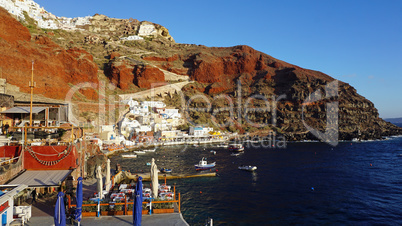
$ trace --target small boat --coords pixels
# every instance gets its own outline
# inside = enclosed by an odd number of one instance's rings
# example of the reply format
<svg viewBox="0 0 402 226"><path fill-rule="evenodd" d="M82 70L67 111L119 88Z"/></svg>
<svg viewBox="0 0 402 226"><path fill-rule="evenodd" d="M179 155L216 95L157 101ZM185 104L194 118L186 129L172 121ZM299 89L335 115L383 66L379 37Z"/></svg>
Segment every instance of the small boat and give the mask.
<svg viewBox="0 0 402 226"><path fill-rule="evenodd" d="M231 156L238 156L242 154L239 152L235 152L237 153L231 153Z"/></svg>
<svg viewBox="0 0 402 226"><path fill-rule="evenodd" d="M172 171L172 169L163 168L159 170L161 171L159 172L164 173L171 173Z"/></svg>
<svg viewBox="0 0 402 226"><path fill-rule="evenodd" d="M139 154L145 154L145 151L134 151L134 153Z"/></svg>
<svg viewBox="0 0 402 226"><path fill-rule="evenodd" d="M210 152L214 155L216 155L216 151L212 150Z"/></svg>
<svg viewBox="0 0 402 226"><path fill-rule="evenodd" d="M124 154L120 156L123 158L137 158L137 155L133 154Z"/></svg>
<svg viewBox="0 0 402 226"><path fill-rule="evenodd" d="M254 171L258 168L256 166L246 165L242 165L238 167L238 169L248 171Z"/></svg>
<svg viewBox="0 0 402 226"><path fill-rule="evenodd" d="M147 166L151 166L151 163L149 162L146 163Z"/></svg>
<svg viewBox="0 0 402 226"><path fill-rule="evenodd" d="M155 149L146 149L142 151L146 152L155 152L157 150Z"/></svg>
<svg viewBox="0 0 402 226"><path fill-rule="evenodd" d="M236 152L240 152L244 151L244 148L242 144L230 144L228 148L230 150L228 151Z"/></svg>
<svg viewBox="0 0 402 226"><path fill-rule="evenodd" d="M216 163L217 162L210 163L208 164L206 160L207 159L203 157L199 163L195 165L194 165L197 171L198 170L205 170L210 169L214 167L215 167Z"/></svg>
<svg viewBox="0 0 402 226"><path fill-rule="evenodd" d="M223 144L218 144L217 147L222 148L227 148L230 146L228 144L222 143Z"/></svg>

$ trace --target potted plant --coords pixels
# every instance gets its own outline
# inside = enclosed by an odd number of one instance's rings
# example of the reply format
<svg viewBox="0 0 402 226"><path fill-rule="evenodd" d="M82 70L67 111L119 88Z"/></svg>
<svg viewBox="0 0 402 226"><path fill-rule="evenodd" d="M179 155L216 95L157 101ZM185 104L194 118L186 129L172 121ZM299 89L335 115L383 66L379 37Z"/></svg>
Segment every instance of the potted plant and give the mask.
<svg viewBox="0 0 402 226"><path fill-rule="evenodd" d="M156 214L161 213L174 213L174 208L173 203L169 202L170 203L153 203L152 206L152 213ZM161 201L160 199L156 199L155 201Z"/></svg>
<svg viewBox="0 0 402 226"><path fill-rule="evenodd" d="M83 201L82 211L82 215L83 217L86 216L96 216L97 214L97 206L85 206L85 204L98 204L92 201Z"/></svg>
<svg viewBox="0 0 402 226"><path fill-rule="evenodd" d="M143 216L145 214L149 214L148 204L142 204L142 212ZM133 213L133 204L128 204L127 207L127 214L125 215L132 215Z"/></svg>

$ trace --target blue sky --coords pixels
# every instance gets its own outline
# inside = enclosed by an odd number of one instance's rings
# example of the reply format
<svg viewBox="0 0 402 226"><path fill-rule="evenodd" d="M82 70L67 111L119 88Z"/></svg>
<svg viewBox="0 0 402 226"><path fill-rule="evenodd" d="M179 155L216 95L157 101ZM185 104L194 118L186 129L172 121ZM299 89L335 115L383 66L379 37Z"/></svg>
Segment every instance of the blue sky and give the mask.
<svg viewBox="0 0 402 226"><path fill-rule="evenodd" d="M116 18L145 20L160 24L166 27L177 42L222 47L244 44L281 60L306 68L321 71L335 78L348 83L355 87L358 93L372 101L378 109L381 118L402 117L402 1L352 0L321 0L241 1L234 0L230 1L145 1L123 0L119 1L93 0L78 1L74 0L35 0L47 10L58 16L74 17L92 15L97 13Z"/></svg>

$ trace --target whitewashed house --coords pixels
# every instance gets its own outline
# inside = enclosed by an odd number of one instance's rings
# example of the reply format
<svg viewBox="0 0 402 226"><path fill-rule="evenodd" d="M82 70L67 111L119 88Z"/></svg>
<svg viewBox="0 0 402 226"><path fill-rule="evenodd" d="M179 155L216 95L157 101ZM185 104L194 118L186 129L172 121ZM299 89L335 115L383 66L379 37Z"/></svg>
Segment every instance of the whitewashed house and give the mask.
<svg viewBox="0 0 402 226"><path fill-rule="evenodd" d="M138 36L151 36L157 34L157 32L155 26L152 24L148 24L144 23L140 25L138 33Z"/></svg>
<svg viewBox="0 0 402 226"><path fill-rule="evenodd" d="M164 112L167 116L169 118L181 118L181 114L179 113L179 109L166 108Z"/></svg>
<svg viewBox="0 0 402 226"><path fill-rule="evenodd" d="M209 134L209 132L212 132L213 130L213 128L211 127L203 127L199 126L193 127L192 125L189 129L189 135L196 136L205 136Z"/></svg>
<svg viewBox="0 0 402 226"><path fill-rule="evenodd" d="M143 133L148 132L152 131L152 129L150 125L141 125L140 127L134 128L135 132L138 133L145 132Z"/></svg>

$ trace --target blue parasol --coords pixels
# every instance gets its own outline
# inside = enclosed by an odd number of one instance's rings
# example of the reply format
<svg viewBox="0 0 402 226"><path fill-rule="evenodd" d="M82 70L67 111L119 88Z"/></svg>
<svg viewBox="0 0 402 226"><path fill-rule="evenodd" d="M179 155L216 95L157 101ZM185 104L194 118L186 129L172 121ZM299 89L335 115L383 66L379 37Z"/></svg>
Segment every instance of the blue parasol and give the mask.
<svg viewBox="0 0 402 226"><path fill-rule="evenodd" d="M141 175L138 179L134 195L133 214L133 225L138 226L142 225L141 224L142 218L142 204L143 200L142 189L142 178Z"/></svg>
<svg viewBox="0 0 402 226"><path fill-rule="evenodd" d="M76 205L75 220L76 220L80 223L82 216L82 208L83 196L83 192L82 177L79 177L78 180L77 188L76 193Z"/></svg>
<svg viewBox="0 0 402 226"><path fill-rule="evenodd" d="M64 194L63 192L59 192L58 194L55 208L54 221L55 226L65 226L66 224L66 219L64 201Z"/></svg>

